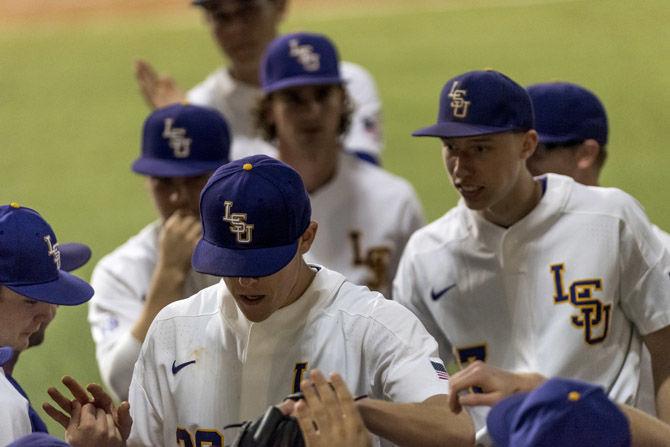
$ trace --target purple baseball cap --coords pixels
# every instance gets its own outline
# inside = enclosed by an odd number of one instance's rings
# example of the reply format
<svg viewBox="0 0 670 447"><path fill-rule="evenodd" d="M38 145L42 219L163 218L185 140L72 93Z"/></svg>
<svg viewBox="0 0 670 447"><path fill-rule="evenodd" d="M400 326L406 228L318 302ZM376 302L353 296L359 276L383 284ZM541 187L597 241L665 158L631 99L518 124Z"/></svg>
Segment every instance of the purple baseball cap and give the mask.
<svg viewBox="0 0 670 447"><path fill-rule="evenodd" d="M90 248L85 244L72 242L74 243L59 243L59 247L61 263L61 269L67 272L70 272L79 268L86 264L90 260L92 253Z"/></svg>
<svg viewBox="0 0 670 447"><path fill-rule="evenodd" d="M502 401L492 408L487 417L487 428L496 446L503 447L511 446L518 447L571 447L577 445L596 447L630 447L631 437L627 418L604 392L602 388L585 382L567 379L555 378L549 380L530 393L519 393Z"/></svg>
<svg viewBox="0 0 670 447"><path fill-rule="evenodd" d="M36 432L23 436L9 444L7 447L69 447L69 444L47 433L40 432Z"/></svg>
<svg viewBox="0 0 670 447"><path fill-rule="evenodd" d="M589 139L594 139L601 145L605 145L608 140L608 123L606 111L602 103L594 93L578 85L565 82L551 82L532 85L526 88L532 101L535 117L535 128L538 133L540 143L561 145L567 143L579 142Z"/></svg>
<svg viewBox="0 0 670 447"><path fill-rule="evenodd" d="M47 222L34 210L13 203L9 205L0 206L0 284L19 294L34 300L60 305L77 305L88 301L93 295L93 288L81 279L61 269L61 255L55 234Z"/></svg>
<svg viewBox="0 0 670 447"><path fill-rule="evenodd" d="M424 136L437 137L466 137L514 131L526 131L534 127L533 111L530 99L524 88L503 74L493 70L484 70L465 73L448 80L441 92L437 120L436 124L416 131L411 135L420 137Z"/></svg>
<svg viewBox="0 0 670 447"><path fill-rule="evenodd" d="M340 74L338 53L333 43L325 35L306 33L296 33L282 36L272 41L266 50L261 63L261 84L264 92L269 93L286 88L299 86L314 85L343 84L344 81Z"/></svg>
<svg viewBox="0 0 670 447"><path fill-rule="evenodd" d="M215 109L187 104L175 104L156 110L148 116L144 123L142 139L142 151L140 157L133 162L132 170L139 174L158 177L182 177L202 175L211 172L229 161L229 153L231 137L228 126L223 116Z"/></svg>
<svg viewBox="0 0 670 447"><path fill-rule="evenodd" d="M261 277L273 274L289 263L296 253L299 239L308 227L311 219L311 204L300 175L289 166L273 158L263 155L256 155L234 161L223 166L215 172L201 193L200 210L203 229L203 236L197 245L192 258L192 265L196 271L222 277Z"/></svg>

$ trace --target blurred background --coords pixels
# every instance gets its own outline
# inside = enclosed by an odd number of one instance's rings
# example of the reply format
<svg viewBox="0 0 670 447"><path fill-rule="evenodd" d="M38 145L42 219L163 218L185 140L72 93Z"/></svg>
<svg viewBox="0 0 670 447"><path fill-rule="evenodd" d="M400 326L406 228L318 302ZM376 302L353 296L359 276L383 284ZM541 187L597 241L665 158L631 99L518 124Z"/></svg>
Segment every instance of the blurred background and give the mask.
<svg viewBox="0 0 670 447"><path fill-rule="evenodd" d="M621 188L639 199L653 222L670 231L670 207L665 182L670 159L667 138L670 119L670 2L666 0L627 1L623 0L291 0L283 31L305 30L326 33L336 42L344 59L362 64L375 76L383 103L385 148L382 157L385 168L410 180L418 191L428 218L434 220L457 202L444 172L437 140L410 138L411 131L435 121L439 91L446 79L470 69L497 68L523 85L557 79L579 83L598 94L608 110L610 121L609 157L601 179L603 185ZM77 273L87 280L96 262L156 217L142 178L131 173L129 166L138 153L142 121L148 113L134 81L132 64L138 56L153 62L159 71L171 73L183 88L190 88L223 63L197 9L184 0L0 0L0 204L15 201L38 210L53 226L61 242L82 241L93 247L93 260ZM86 306L71 309L63 307L47 332L46 343L23 354L15 372L37 408L47 399L46 388L57 384L66 373L85 383L99 381L92 340L86 318ZM51 424L51 433L62 436L62 429Z"/></svg>

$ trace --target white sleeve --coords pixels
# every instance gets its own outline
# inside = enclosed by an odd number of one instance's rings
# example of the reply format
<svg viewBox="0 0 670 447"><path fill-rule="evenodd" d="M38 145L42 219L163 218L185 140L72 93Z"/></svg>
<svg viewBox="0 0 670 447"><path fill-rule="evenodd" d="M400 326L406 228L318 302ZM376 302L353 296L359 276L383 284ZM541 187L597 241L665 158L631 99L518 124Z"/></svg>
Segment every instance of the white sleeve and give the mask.
<svg viewBox="0 0 670 447"><path fill-rule="evenodd" d="M159 384L155 362L153 333L152 329L154 325L152 324L134 370L129 392L130 411L133 422L131 432L127 442L127 446L162 446L167 445L163 435L163 421L160 400L161 390ZM159 398L154 402L152 398Z"/></svg>
<svg viewBox="0 0 670 447"><path fill-rule="evenodd" d="M442 332L439 326L425 304L420 289L419 280L415 271L416 266L413 261L412 250L412 240L410 240L401 259L400 263L393 282L393 289L392 294L393 300L398 302L407 308L415 315L416 315L431 336L437 341L439 348L439 356L447 362L453 361L453 357L451 345Z"/></svg>
<svg viewBox="0 0 670 447"><path fill-rule="evenodd" d="M448 394L448 378L445 366L438 356L437 344L414 315L402 306L394 302L383 300L377 305L373 314L374 319L364 342L364 353L371 353L375 372L373 390L380 390L384 398L397 402L421 402L434 395Z"/></svg>
<svg viewBox="0 0 670 447"><path fill-rule="evenodd" d="M619 253L621 279L620 283L622 308L631 321L636 325L639 332L644 336L670 325L670 254L657 237L641 207L634 199L630 198L630 202L625 209L625 215L621 230Z"/></svg>
<svg viewBox="0 0 670 447"><path fill-rule="evenodd" d="M20 437L31 433L32 429L28 413L28 401L20 395L9 381L5 377L4 373L0 368L0 445L6 445Z"/></svg>
<svg viewBox="0 0 670 447"><path fill-rule="evenodd" d="M381 103L375 81L369 72L361 66L348 62L341 62L342 77L346 80L346 88L354 109L350 128L345 137L344 146L348 151L368 153L378 159L382 150L382 128Z"/></svg>
<svg viewBox="0 0 670 447"><path fill-rule="evenodd" d="M90 302L88 318L96 348L96 357L103 382L119 400L123 400L127 398L134 365L140 350L141 343L132 336L131 329L143 309L143 290L148 284L149 279L145 279L138 270L132 272L134 265L123 266L129 273L127 277L120 277L111 266L106 265L108 261L103 258L94 271L90 282L96 293Z"/></svg>

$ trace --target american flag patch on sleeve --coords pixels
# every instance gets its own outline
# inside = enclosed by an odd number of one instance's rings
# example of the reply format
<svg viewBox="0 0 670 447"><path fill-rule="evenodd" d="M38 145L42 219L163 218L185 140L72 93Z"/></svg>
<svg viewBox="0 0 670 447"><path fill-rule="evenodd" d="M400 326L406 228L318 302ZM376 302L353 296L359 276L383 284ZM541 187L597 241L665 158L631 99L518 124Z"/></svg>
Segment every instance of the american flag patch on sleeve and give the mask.
<svg viewBox="0 0 670 447"><path fill-rule="evenodd" d="M444 380L448 380L449 379L449 375L441 359L437 358L430 358L430 362L437 375L438 379Z"/></svg>

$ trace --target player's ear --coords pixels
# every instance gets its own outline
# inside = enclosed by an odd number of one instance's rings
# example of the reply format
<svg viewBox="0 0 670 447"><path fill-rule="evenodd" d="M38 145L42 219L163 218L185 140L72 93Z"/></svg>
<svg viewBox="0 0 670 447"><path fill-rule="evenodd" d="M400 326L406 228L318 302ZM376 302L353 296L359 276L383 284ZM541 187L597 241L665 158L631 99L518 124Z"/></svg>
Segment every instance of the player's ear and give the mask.
<svg viewBox="0 0 670 447"><path fill-rule="evenodd" d="M301 255L307 253L311 247L312 243L314 242L318 227L318 223L312 220L305 231L301 236L299 242L298 250Z"/></svg>
<svg viewBox="0 0 670 447"><path fill-rule="evenodd" d="M587 139L577 148L575 156L578 169L585 170L593 168L597 163L598 158L601 148L598 142L593 139Z"/></svg>
<svg viewBox="0 0 670 447"><path fill-rule="evenodd" d="M536 149L539 141L538 135L535 130L531 129L523 134L523 145L521 155L522 159L526 160L532 156Z"/></svg>

